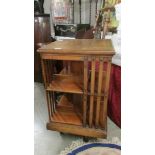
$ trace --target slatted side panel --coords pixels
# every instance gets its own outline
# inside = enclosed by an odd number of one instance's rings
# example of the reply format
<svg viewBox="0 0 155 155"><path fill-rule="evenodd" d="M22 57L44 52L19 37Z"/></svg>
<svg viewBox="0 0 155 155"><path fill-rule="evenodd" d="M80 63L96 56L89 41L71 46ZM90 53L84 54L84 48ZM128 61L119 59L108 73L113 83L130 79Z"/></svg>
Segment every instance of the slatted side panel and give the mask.
<svg viewBox="0 0 155 155"><path fill-rule="evenodd" d="M97 91L97 96L96 111L95 126L98 127L99 127L99 118L100 114L101 100L102 91L100 90L102 90L103 78L103 67L104 61L103 60L105 59L101 58L100 57L99 65L98 78L97 83L98 81L98 85L96 86L98 86Z"/></svg>
<svg viewBox="0 0 155 155"><path fill-rule="evenodd" d="M45 88L47 88L47 87L50 83L52 79L52 73L54 70L53 65L52 67L52 62L50 60L46 60L42 59L41 62L42 67L42 71L44 82Z"/></svg>
<svg viewBox="0 0 155 155"><path fill-rule="evenodd" d="M88 120L88 124L90 128L94 127L97 128L106 129L107 117L107 109L108 95L110 78L111 64L111 58L103 57L98 57L94 58L96 59L92 58L88 60L91 61L91 65L90 74L91 72L89 85L88 87L90 92L86 92L89 96L89 104L87 99L88 112L87 116L89 116ZM98 70L96 70L96 63L99 63ZM106 67L106 69L103 68Z"/></svg>
<svg viewBox="0 0 155 155"><path fill-rule="evenodd" d="M91 75L90 90L90 99L89 114L89 127L92 127L93 123L94 108L94 95L95 81L95 59L93 58L91 62Z"/></svg>
<svg viewBox="0 0 155 155"><path fill-rule="evenodd" d="M44 82L45 87L46 89L49 84L51 80L52 76L52 68L53 68L50 60L46 60L42 59L41 60L42 71ZM47 91L46 92L46 96L48 111L49 119L50 123L52 119L51 118L53 114L54 110L54 105L53 98L51 94L51 92Z"/></svg>

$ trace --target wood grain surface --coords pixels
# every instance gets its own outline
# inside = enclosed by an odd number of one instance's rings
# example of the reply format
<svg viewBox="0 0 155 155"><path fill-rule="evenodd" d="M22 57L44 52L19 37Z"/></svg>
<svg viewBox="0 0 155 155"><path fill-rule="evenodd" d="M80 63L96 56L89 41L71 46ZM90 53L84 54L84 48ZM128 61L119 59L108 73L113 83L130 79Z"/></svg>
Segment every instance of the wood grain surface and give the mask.
<svg viewBox="0 0 155 155"><path fill-rule="evenodd" d="M38 52L49 53L57 53L72 54L82 54L80 55L87 54L97 54L101 55L104 54L109 55L113 55L114 53L114 49L111 40L107 39L108 40L91 39L77 39L69 40L65 39L67 40L57 41L53 42L38 49Z"/></svg>

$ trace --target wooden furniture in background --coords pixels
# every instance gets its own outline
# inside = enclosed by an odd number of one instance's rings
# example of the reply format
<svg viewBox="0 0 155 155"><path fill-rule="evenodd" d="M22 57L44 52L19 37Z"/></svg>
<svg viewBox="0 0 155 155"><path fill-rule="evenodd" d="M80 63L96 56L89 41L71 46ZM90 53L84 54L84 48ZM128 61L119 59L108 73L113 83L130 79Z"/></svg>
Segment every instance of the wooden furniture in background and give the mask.
<svg viewBox="0 0 155 155"><path fill-rule="evenodd" d="M39 51L41 57L42 69L43 76L46 93L48 110L49 117L49 121L47 124L47 129L67 133L89 137L97 137L106 138L107 134L107 105L109 85L111 65L111 61L112 57L115 53L111 41L111 40L80 39L79 39L69 40L57 41L44 46L37 50ZM65 62L64 68L60 72L56 72L54 64L55 60ZM99 66L98 70L96 70L96 62L99 62Z"/></svg>
<svg viewBox="0 0 155 155"><path fill-rule="evenodd" d="M34 15L34 81L37 82L42 82L42 78L41 63L39 53L36 52L38 48L39 48L44 44L48 42L52 42L54 40L51 38L50 21L50 15L48 14L37 14L39 15Z"/></svg>
<svg viewBox="0 0 155 155"><path fill-rule="evenodd" d="M44 0L34 0L34 13L37 14L35 13L43 14L44 13L44 9L43 4L44 4Z"/></svg>

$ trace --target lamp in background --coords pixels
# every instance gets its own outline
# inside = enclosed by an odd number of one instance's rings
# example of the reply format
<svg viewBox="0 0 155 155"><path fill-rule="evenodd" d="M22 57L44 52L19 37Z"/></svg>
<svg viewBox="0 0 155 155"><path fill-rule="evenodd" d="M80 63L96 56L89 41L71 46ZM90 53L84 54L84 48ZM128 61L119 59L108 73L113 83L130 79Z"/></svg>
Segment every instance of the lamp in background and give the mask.
<svg viewBox="0 0 155 155"><path fill-rule="evenodd" d="M115 9L115 5L120 3L122 1L120 0L103 0L101 5L101 9L99 10L97 15L96 16L96 22L94 26L94 37L98 39L104 39L106 34L108 33L106 32L110 32L115 33L117 32L118 23L119 24L117 19L116 18Z"/></svg>

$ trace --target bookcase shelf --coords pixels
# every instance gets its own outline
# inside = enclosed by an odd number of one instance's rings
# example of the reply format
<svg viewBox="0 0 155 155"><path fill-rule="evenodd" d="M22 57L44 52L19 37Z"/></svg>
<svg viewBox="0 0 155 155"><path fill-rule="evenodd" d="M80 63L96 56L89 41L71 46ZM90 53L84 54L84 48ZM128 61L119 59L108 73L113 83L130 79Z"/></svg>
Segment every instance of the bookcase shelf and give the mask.
<svg viewBox="0 0 155 155"><path fill-rule="evenodd" d="M73 103L72 103L69 101L68 101L67 97L63 95L60 100L58 104L57 104L55 109L56 109L52 117L52 121L55 122L59 123L63 123L75 125L82 125L82 117L79 111L78 113L77 111L73 105Z"/></svg>
<svg viewBox="0 0 155 155"><path fill-rule="evenodd" d="M59 74L55 74L53 77L53 79L49 85L48 86L46 90L51 91L64 92L73 93L82 94L83 92L82 88L83 86L82 80L81 80L82 78L77 76L71 75Z"/></svg>

